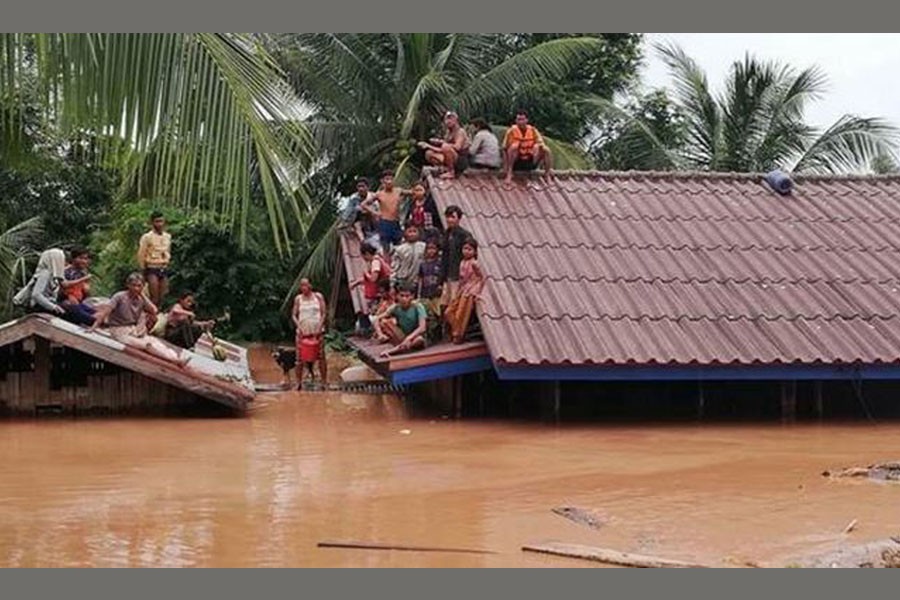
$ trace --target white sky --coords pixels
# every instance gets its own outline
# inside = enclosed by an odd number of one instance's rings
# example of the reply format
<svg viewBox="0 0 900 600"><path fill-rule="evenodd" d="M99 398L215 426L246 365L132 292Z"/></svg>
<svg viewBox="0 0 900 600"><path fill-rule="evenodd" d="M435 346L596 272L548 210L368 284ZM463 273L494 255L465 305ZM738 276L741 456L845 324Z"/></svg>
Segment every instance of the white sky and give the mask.
<svg viewBox="0 0 900 600"><path fill-rule="evenodd" d="M900 34L830 34L715 33L677 34L646 34L645 63L643 81L646 88L669 87L668 71L659 59L652 45L657 42L675 42L705 70L713 89L717 90L732 63L748 53L762 59L775 59L800 69L815 65L821 68L828 80L828 92L819 100L809 104L806 115L808 123L821 127L828 125L845 113L867 117L880 116L900 127Z"/></svg>

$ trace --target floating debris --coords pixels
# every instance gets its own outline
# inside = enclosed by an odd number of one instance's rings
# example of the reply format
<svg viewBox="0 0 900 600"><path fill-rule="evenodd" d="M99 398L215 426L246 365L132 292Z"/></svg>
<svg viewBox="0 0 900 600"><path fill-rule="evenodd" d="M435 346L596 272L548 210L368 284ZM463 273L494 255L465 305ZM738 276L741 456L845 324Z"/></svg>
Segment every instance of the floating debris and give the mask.
<svg viewBox="0 0 900 600"><path fill-rule="evenodd" d="M832 472L827 470L822 473L823 476L833 478L866 478L881 481L895 481L900 482L900 461L893 461L891 462L881 463L870 465L866 467L851 467Z"/></svg>

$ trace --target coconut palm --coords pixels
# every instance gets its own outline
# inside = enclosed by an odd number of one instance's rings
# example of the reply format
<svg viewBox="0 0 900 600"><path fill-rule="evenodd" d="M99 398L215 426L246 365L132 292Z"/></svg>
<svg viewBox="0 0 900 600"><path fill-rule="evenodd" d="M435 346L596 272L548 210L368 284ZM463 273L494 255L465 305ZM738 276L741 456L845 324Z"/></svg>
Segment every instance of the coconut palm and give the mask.
<svg viewBox="0 0 900 600"><path fill-rule="evenodd" d="M269 37L267 43L286 71L291 74L297 92L313 112L308 122L324 158L336 173L349 174L391 166L401 166L409 151L411 138L424 139L437 132L443 111L455 110L465 119L502 105L506 99L533 82L541 80L560 80L585 58L603 49L599 39L587 37L552 40L527 49L498 64L490 59L495 36L484 34L293 34ZM588 166L585 154L561 148L557 155L579 166Z"/></svg>
<svg viewBox="0 0 900 600"><path fill-rule="evenodd" d="M681 118L683 142L675 147L663 143L641 119L631 116L628 141L639 166L644 158L668 168L720 171L761 172L779 168L795 172L828 173L866 171L877 156L892 156L899 131L883 119L845 115L823 131L807 124L803 115L809 102L820 98L825 91L826 78L818 68L811 68L800 71L776 62L763 62L749 56L733 64L720 94L711 93L706 75L694 61L675 45L657 45L657 49L672 74L674 103ZM621 118L622 111L603 99L593 101Z"/></svg>
<svg viewBox="0 0 900 600"><path fill-rule="evenodd" d="M496 53L495 34L289 34L262 38L294 83L295 89L311 112L307 123L318 144L320 162L316 184L326 198L351 177L393 167L401 184L418 175L408 162L414 140L426 139L439 132L443 111L456 110L464 120L508 104L508 99L536 81L561 79L585 59L602 51L603 43L597 38L585 37L550 40L525 50L499 63L491 56ZM300 275L326 280L334 265L337 240L333 227L307 239L308 258ZM591 159L580 148L548 138L558 168L589 168Z"/></svg>
<svg viewBox="0 0 900 600"><path fill-rule="evenodd" d="M24 98L24 90L33 84L40 98L45 121L66 138L88 138L99 145L105 163L124 174L122 195L156 196L184 206L210 209L225 217L228 224L245 223L254 190L265 199L276 243L280 249L289 238L289 220L300 220L304 195L299 181L313 154L312 141L298 111L299 102L277 65L252 36L239 34L113 34L105 33L73 34L0 34L0 102L13 107ZM0 125L0 154L9 153L24 142L19 110L4 110Z"/></svg>

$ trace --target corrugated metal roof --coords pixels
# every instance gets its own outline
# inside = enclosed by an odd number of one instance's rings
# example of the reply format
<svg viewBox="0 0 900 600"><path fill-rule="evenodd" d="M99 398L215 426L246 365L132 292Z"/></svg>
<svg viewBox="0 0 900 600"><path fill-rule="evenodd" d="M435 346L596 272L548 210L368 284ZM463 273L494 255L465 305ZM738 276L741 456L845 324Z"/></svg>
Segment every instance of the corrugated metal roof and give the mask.
<svg viewBox="0 0 900 600"><path fill-rule="evenodd" d="M474 174L451 180L431 179L432 190L440 209L456 203L466 212L462 223L480 242L480 259L488 281L478 312L493 360L499 364L685 364L898 363L900 354L900 177L795 177L792 195L779 196L757 174L613 173L558 173L547 183L532 178L505 184L496 175Z"/></svg>

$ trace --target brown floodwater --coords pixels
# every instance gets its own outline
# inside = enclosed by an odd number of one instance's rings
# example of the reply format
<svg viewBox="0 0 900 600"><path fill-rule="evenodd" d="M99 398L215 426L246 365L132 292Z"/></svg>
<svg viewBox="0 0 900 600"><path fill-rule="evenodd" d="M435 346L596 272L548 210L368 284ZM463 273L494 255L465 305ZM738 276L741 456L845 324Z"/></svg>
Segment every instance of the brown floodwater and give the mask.
<svg viewBox="0 0 900 600"><path fill-rule="evenodd" d="M820 473L826 469L900 458L900 424L746 425L689 424L567 425L560 427L530 423L409 419L399 398L334 393L262 395L261 404L248 418L100 418L0 422L0 567L145 566L592 567L593 563L521 552L521 544L553 539L720 565L746 560L782 564L803 553L828 549L839 542L879 539L900 533L900 485L826 480ZM317 548L317 542L336 539L494 550L496 554L482 555ZM550 512L561 504L594 510L609 520L597 531ZM841 531L855 518L857 528L846 536Z"/></svg>

